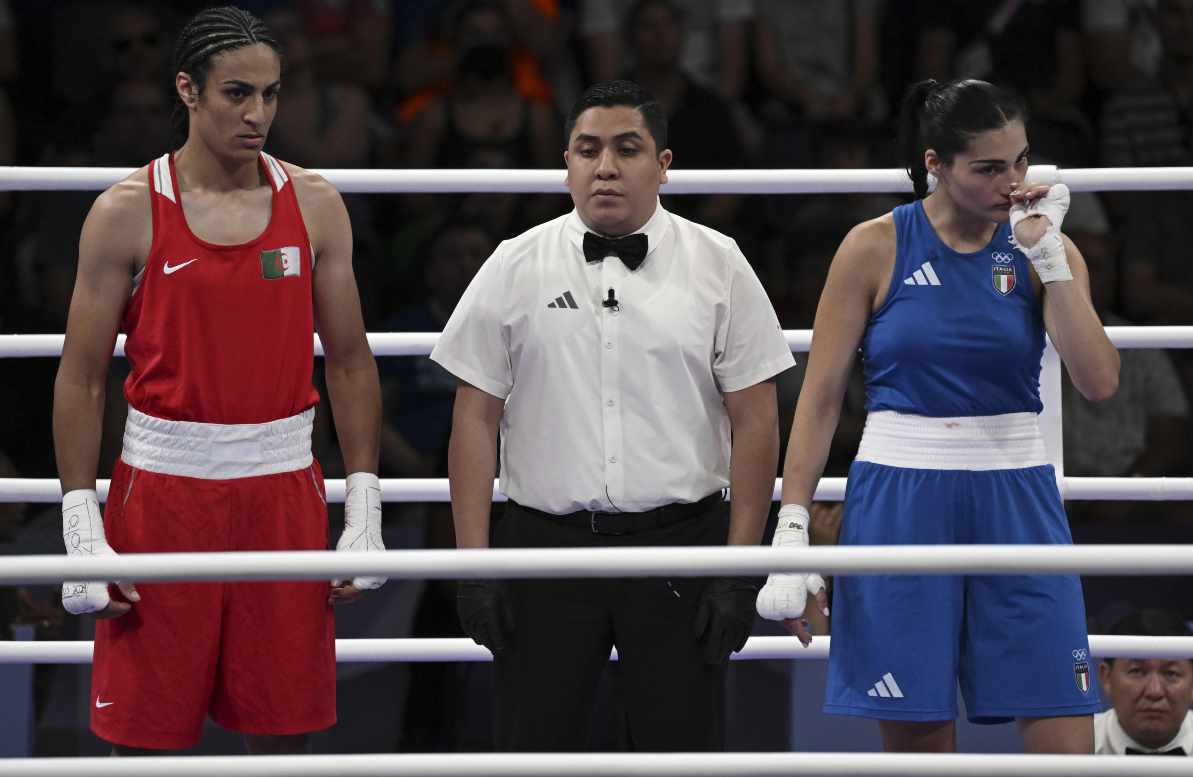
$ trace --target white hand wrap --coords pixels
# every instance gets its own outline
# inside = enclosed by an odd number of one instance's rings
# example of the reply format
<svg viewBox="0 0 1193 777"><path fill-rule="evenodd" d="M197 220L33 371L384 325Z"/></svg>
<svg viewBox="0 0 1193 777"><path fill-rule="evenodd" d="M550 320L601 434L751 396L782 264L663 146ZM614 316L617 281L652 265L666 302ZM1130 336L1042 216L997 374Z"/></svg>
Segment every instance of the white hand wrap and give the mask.
<svg viewBox="0 0 1193 777"><path fill-rule="evenodd" d="M1029 203L1013 205L1010 210L1010 222L1013 245L1028 257L1042 282L1046 284L1056 281L1073 280L1060 231L1061 224L1070 204L1069 188L1063 184L1053 184L1046 195ZM1015 228L1023 219L1039 215L1050 221L1046 233L1033 245L1027 248L1015 238Z"/></svg>
<svg viewBox="0 0 1193 777"><path fill-rule="evenodd" d="M757 596L756 607L759 615L766 619L778 621L803 617L809 593L814 595L825 588L821 575L813 573L794 573L790 574L771 574ZM801 547L809 545L807 529L811 520L807 509L801 505L790 504L781 506L772 547Z"/></svg>
<svg viewBox="0 0 1193 777"><path fill-rule="evenodd" d="M67 556L116 555L106 540L101 512L96 491L91 489L79 489L66 493L62 501L63 537ZM62 604L69 613L77 615L102 611L110 602L107 583L100 581L87 582L64 582L62 588Z"/></svg>
<svg viewBox="0 0 1193 777"><path fill-rule="evenodd" d="M382 508L380 482L375 473L357 472L347 476L344 514L345 518L344 530L337 544L336 551L385 551L381 531ZM381 587L388 579L383 577L355 577L352 582L358 590L369 590Z"/></svg>

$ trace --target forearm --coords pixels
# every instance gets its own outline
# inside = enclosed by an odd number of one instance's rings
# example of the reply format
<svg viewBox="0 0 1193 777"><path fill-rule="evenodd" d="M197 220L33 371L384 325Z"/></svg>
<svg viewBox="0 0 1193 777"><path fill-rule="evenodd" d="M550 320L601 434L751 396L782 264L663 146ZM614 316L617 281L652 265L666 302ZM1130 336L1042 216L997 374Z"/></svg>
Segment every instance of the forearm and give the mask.
<svg viewBox="0 0 1193 777"><path fill-rule="evenodd" d="M1086 397L1093 400L1108 398L1117 390L1120 361L1118 351L1110 341L1087 296L1075 281L1057 281L1046 286L1046 312L1053 341L1066 366L1076 388Z"/></svg>
<svg viewBox="0 0 1193 777"><path fill-rule="evenodd" d="M94 489L102 432L102 421L106 395L104 381L73 380L60 372L54 385L53 432L56 463L63 493L78 489Z"/></svg>
<svg viewBox="0 0 1193 777"><path fill-rule="evenodd" d="M731 500L728 545L757 545L761 540L770 506L773 500L774 476L778 458L779 441L776 423L758 422L742 428L735 426L731 451L730 480Z"/></svg>
<svg viewBox="0 0 1193 777"><path fill-rule="evenodd" d="M377 367L372 355L366 351L363 355L337 363L328 364L326 374L329 397L346 472L377 472L380 441L381 400Z"/></svg>
<svg viewBox="0 0 1193 777"><path fill-rule="evenodd" d="M782 504L798 504L806 507L811 504L816 488L824 470L832 440L841 414L840 402L817 402L810 393L802 395L798 404L790 435L783 469Z"/></svg>
<svg viewBox="0 0 1193 777"><path fill-rule="evenodd" d="M497 455L497 429L481 420L456 415L449 443L448 463L452 510L458 548L485 548L489 546L489 516L492 502L493 480L496 473Z"/></svg>

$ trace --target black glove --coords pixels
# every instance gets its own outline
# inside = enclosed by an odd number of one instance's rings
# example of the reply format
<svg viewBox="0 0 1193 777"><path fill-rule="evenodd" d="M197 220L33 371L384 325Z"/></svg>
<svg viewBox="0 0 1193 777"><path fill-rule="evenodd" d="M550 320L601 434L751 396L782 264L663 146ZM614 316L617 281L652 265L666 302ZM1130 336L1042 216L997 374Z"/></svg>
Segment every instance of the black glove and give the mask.
<svg viewBox="0 0 1193 777"><path fill-rule="evenodd" d="M509 640L513 627L513 616L504 583L499 580L464 580L459 582L457 596L457 608L459 620L464 632L478 644L487 648L497 657L509 648Z"/></svg>
<svg viewBox="0 0 1193 777"><path fill-rule="evenodd" d="M727 577L711 579L705 587L698 606L695 622L695 633L704 646L704 658L707 663L718 664L726 662L731 653L740 650L749 638L755 618L755 603L758 587L756 579L743 577Z"/></svg>

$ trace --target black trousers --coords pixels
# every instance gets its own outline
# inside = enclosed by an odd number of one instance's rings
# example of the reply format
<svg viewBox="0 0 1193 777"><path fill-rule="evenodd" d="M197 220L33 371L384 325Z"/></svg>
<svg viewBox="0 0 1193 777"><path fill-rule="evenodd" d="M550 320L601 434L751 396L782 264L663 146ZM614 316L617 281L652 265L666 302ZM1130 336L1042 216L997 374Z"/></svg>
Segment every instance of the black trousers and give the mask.
<svg viewBox="0 0 1193 777"><path fill-rule="evenodd" d="M706 578L659 578L511 580L508 588L515 620L510 650L495 662L497 747L504 751L588 751L593 701L612 646L618 648L620 689L627 717L630 748L642 751L706 751L723 749L726 666L706 663L693 625ZM725 545L728 532L728 504L718 501L708 509L671 525L619 536L597 535L589 527L569 525L510 503L492 527L491 546L508 548L670 546Z"/></svg>

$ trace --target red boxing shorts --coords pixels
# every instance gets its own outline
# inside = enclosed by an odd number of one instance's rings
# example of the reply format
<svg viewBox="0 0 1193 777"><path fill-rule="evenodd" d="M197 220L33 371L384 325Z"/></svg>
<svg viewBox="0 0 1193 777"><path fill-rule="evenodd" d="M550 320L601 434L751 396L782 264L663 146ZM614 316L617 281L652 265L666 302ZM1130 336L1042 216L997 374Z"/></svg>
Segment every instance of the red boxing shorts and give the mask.
<svg viewBox="0 0 1193 777"><path fill-rule="evenodd" d="M107 742L136 748L181 749L198 742L206 714L223 727L248 734L278 735L297 734L328 728L336 721L334 618L328 600L328 581L278 582L181 582L136 584L141 600L120 618L97 621L92 681L91 720L92 730ZM327 550L328 526L322 475L317 461L299 469L252 477L209 479L163 474L129 466L123 455L114 471L104 517L106 537L117 553ZM116 586L108 586L113 596L119 598Z"/></svg>

